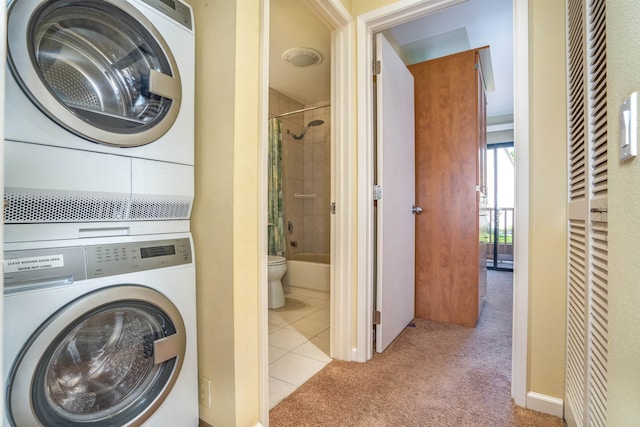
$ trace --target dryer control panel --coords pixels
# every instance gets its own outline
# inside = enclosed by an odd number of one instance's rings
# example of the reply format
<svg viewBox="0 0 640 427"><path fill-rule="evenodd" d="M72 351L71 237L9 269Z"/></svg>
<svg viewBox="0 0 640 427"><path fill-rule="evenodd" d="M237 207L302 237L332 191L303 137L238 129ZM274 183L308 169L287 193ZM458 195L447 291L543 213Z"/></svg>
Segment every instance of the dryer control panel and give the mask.
<svg viewBox="0 0 640 427"><path fill-rule="evenodd" d="M174 266L193 263L190 241L188 238L149 241L141 242L128 242L100 245L86 246L87 268L87 275L89 279Z"/></svg>
<svg viewBox="0 0 640 427"><path fill-rule="evenodd" d="M193 30L191 10L187 5L177 0L141 0L143 1L157 10L163 13L177 22L183 25L190 30Z"/></svg>

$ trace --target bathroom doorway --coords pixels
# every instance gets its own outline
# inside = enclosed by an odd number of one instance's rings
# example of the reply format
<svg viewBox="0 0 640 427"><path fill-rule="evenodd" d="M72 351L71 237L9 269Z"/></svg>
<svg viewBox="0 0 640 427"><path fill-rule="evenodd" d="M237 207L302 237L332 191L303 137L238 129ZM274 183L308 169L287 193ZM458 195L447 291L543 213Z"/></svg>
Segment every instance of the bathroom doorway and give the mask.
<svg viewBox="0 0 640 427"><path fill-rule="evenodd" d="M331 361L330 303L331 217L332 190L331 69L331 30L306 3L295 0L270 0L269 59L269 82L268 205L268 254L271 260L276 256L286 258L286 270L280 284L273 281L271 261L269 268L268 315L268 409L274 406ZM284 299L274 305L274 287L282 286Z"/></svg>

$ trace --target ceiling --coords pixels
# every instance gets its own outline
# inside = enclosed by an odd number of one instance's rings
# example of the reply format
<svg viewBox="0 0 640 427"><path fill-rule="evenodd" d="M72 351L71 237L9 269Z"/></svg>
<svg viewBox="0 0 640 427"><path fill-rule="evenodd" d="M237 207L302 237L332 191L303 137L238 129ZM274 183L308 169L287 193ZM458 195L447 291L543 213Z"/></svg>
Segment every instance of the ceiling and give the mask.
<svg viewBox="0 0 640 427"><path fill-rule="evenodd" d="M330 101L330 84L331 34L329 29L309 8L303 0L270 0L270 46L269 65L270 87L284 94L305 105L313 104ZM313 65L302 68L295 67L284 62L282 57L285 52L293 48L311 48L320 52L324 60L318 65Z"/></svg>
<svg viewBox="0 0 640 427"><path fill-rule="evenodd" d="M441 11L390 29L384 33L407 65L473 48L489 46L495 90L487 93L487 114L489 123L512 123L513 107L513 46L512 23L512 0L470 0ZM301 0L271 0L270 59L270 87L306 105L330 101L330 60L331 38L330 31ZM321 52L325 60L319 65L297 68L283 62L282 55L286 50L296 47L312 48Z"/></svg>

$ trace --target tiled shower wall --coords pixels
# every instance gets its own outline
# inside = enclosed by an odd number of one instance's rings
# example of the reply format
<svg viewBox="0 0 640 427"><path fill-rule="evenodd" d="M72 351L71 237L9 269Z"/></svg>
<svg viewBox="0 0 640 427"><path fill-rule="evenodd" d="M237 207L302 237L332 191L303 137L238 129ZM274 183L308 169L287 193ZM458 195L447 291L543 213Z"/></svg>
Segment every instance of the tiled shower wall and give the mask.
<svg viewBox="0 0 640 427"><path fill-rule="evenodd" d="M330 108L322 108L306 112L282 117L283 185L285 212L285 225L291 224L292 233L285 229L288 256L300 252L312 252L329 253L330 231L329 211L330 197ZM273 117L277 115L305 108L302 104L270 88L269 99L269 116ZM310 128L303 139L295 140L287 131L299 135L306 124L313 120L325 120L323 125Z"/></svg>
<svg viewBox="0 0 640 427"><path fill-rule="evenodd" d="M304 113L304 124L308 123L314 120L323 120L324 124L319 126L311 127L305 136L304 153L304 193L313 197L304 199L304 247L306 252L324 253L329 255L330 247L330 148L330 107L308 111Z"/></svg>

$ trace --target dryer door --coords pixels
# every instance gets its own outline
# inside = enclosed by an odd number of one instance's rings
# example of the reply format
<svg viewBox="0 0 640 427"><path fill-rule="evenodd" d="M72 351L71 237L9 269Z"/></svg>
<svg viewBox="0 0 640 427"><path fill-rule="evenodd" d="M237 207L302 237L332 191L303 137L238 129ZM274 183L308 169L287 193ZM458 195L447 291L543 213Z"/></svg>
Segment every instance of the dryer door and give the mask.
<svg viewBox="0 0 640 427"><path fill-rule="evenodd" d="M178 68L172 54L163 38L145 16L124 0L14 0L10 5L8 19L8 58L11 71L22 89L37 106L53 120L69 131L94 142L127 147L144 145L157 139L167 132L176 119L180 105L182 89Z"/></svg>
<svg viewBox="0 0 640 427"><path fill-rule="evenodd" d="M17 426L134 426L140 425L161 405L177 379L184 359L186 340L183 319L174 305L160 293L145 287L128 285L104 288L79 298L61 309L39 328L26 344L11 371L7 389L10 419Z"/></svg>

